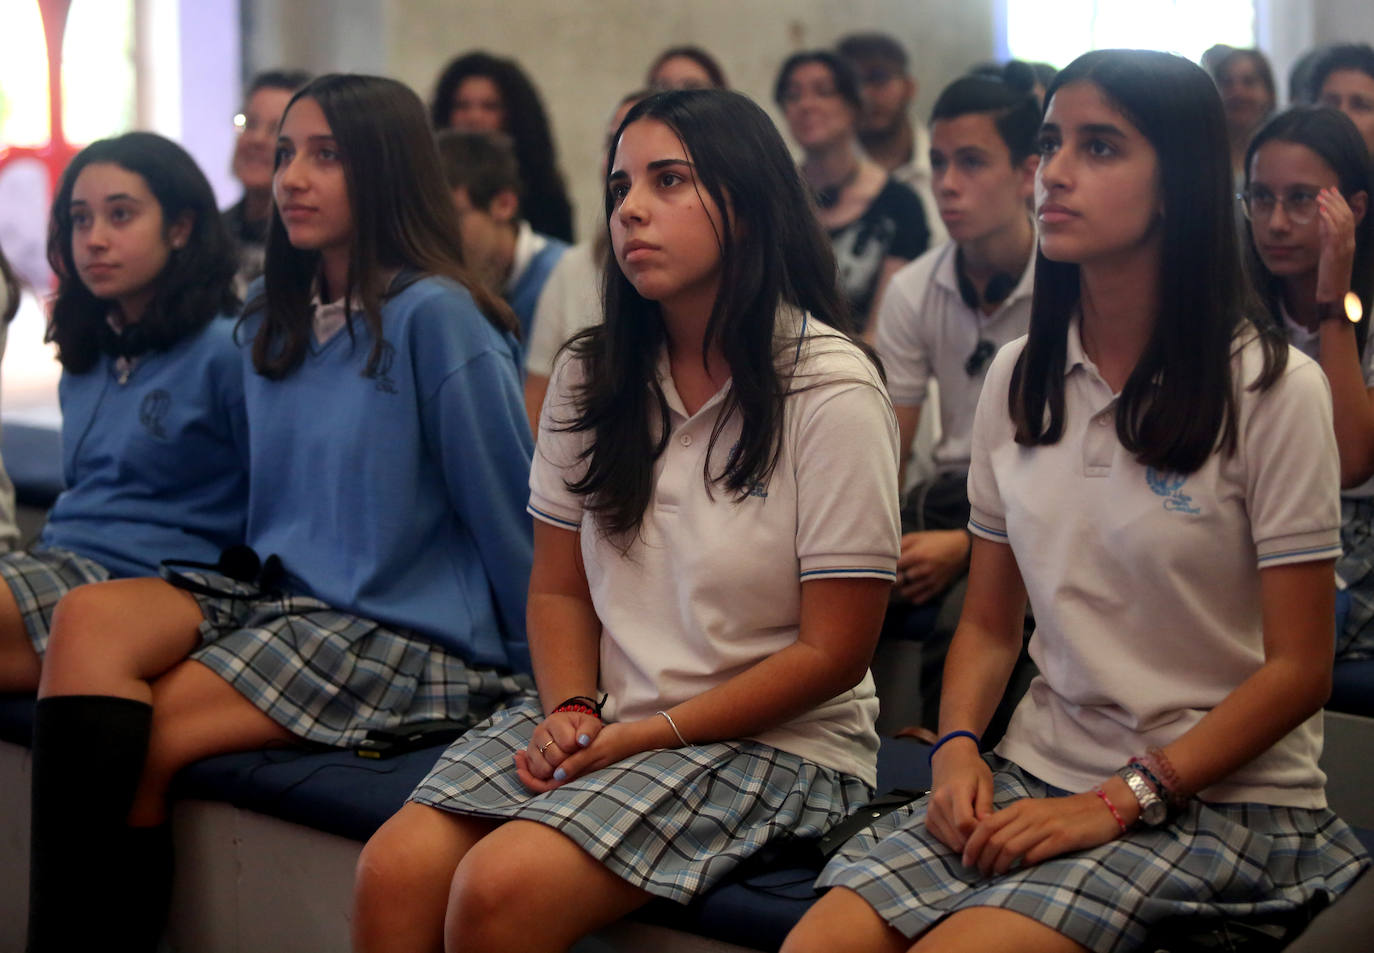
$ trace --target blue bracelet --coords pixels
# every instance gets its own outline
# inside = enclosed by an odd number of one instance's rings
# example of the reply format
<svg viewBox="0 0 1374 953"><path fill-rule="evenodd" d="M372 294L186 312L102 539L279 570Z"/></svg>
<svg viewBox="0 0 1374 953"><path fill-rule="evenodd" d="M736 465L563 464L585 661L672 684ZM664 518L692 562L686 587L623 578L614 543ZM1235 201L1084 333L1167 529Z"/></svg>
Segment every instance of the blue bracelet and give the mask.
<svg viewBox="0 0 1374 953"><path fill-rule="evenodd" d="M963 737L967 737L973 740L976 745L980 745L980 739L976 734L968 730L955 730L945 734L938 739L931 748L928 757L928 762L933 763L933 755L947 742L956 738Z"/></svg>

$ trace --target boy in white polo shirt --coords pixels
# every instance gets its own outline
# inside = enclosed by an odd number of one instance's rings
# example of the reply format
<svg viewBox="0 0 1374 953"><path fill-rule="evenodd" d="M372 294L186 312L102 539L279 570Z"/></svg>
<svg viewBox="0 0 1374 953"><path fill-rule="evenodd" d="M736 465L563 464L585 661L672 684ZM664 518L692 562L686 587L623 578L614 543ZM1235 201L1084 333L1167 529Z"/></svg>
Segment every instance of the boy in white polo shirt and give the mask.
<svg viewBox="0 0 1374 953"><path fill-rule="evenodd" d="M931 152L935 201L951 238L895 274L878 315L877 345L898 419L904 457L909 450L932 379L939 387L940 437L934 451L936 476L912 489L903 508L903 537L897 584L884 635L922 641L922 723L933 728L937 717L939 682L947 647L962 606L969 547L965 526L969 513L966 487L972 422L988 364L998 347L1026 333L1030 312L1035 231L1027 209L1037 162L1033 148L1040 113L1033 97L992 78L964 77L950 84L939 96L932 113Z"/></svg>

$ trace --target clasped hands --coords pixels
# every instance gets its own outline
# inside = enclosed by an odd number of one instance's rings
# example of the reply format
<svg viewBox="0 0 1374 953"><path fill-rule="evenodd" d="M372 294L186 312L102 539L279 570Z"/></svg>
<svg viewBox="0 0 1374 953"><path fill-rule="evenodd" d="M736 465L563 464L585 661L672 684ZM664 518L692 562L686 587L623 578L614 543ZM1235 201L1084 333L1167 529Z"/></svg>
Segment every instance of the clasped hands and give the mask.
<svg viewBox="0 0 1374 953"><path fill-rule="evenodd" d="M985 876L1004 874L1015 865L1029 866L1062 854L1098 846L1117 837L1120 829L1105 803L1093 792L1057 797L1023 798L999 810L993 808L993 775L971 740L956 739L937 752L933 762L933 786L928 805L926 825L931 834L960 856L965 867L976 867Z"/></svg>
<svg viewBox="0 0 1374 953"><path fill-rule="evenodd" d="M573 779L642 751L657 747L652 720L605 724L596 716L580 712L554 712L536 727L526 750L517 752L515 758L518 777L528 790L537 793L549 791Z"/></svg>

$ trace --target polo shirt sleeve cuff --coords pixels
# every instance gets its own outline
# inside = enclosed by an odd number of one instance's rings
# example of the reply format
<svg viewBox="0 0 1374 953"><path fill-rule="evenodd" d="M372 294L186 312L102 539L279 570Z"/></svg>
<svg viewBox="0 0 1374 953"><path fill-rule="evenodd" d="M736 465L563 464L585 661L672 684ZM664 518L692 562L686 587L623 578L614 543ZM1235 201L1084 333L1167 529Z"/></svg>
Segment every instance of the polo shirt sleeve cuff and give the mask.
<svg viewBox="0 0 1374 953"><path fill-rule="evenodd" d="M1283 536L1257 541L1258 567L1262 569L1282 565L1339 558L1342 552L1338 528L1327 529Z"/></svg>
<svg viewBox="0 0 1374 953"><path fill-rule="evenodd" d="M976 507L971 507L970 517L967 527L971 533L981 538L995 542L1008 543L1008 536L1004 519L989 513Z"/></svg>
<svg viewBox="0 0 1374 953"><path fill-rule="evenodd" d="M896 578L896 557L890 554L857 554L850 553L806 556L800 560L800 581L833 578L872 578L893 582Z"/></svg>
<svg viewBox="0 0 1374 953"><path fill-rule="evenodd" d="M548 499L532 491L527 507L527 512L533 517L551 525L561 528L575 530L581 530L582 512L578 509Z"/></svg>

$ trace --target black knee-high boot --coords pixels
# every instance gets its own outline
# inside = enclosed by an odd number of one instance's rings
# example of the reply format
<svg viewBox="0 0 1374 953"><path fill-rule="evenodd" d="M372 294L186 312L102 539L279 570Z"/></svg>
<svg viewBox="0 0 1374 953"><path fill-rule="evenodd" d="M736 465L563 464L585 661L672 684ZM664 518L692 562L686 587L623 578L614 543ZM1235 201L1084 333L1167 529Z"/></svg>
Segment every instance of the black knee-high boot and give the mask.
<svg viewBox="0 0 1374 953"><path fill-rule="evenodd" d="M40 699L35 708L33 762L28 953L62 953L77 950L106 948L126 916L121 910L127 871L121 854L127 845L129 828L126 824L146 758L153 708L146 703L110 696L59 696Z"/></svg>
<svg viewBox="0 0 1374 953"><path fill-rule="evenodd" d="M116 893L118 909L113 912L113 942L106 948L114 953L154 953L165 930L170 902L173 867L171 827L169 822L155 827L131 827L126 829L122 856L123 868L122 891Z"/></svg>

